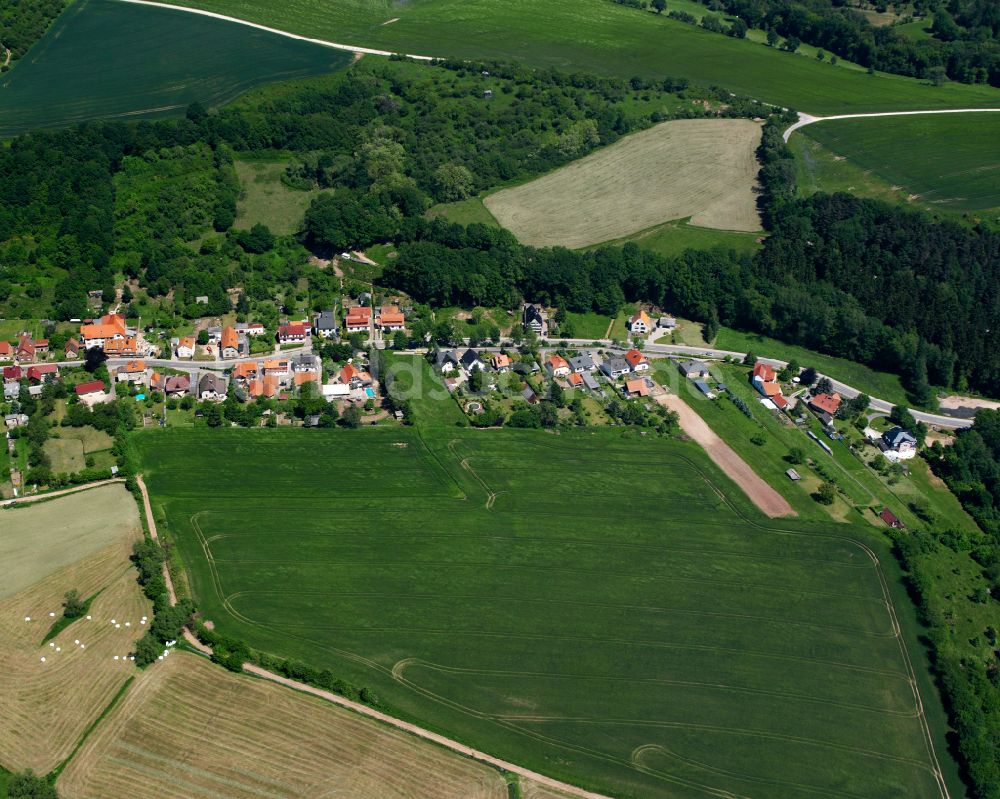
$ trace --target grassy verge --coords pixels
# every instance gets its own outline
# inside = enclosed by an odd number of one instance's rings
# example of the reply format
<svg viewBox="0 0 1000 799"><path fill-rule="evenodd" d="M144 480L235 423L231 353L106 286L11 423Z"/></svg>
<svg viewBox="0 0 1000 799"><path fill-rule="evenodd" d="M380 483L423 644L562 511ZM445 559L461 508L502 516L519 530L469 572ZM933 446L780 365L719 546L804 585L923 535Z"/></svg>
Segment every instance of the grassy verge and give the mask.
<svg viewBox="0 0 1000 799"><path fill-rule="evenodd" d="M690 249L705 250L718 248L731 249L739 253L753 254L762 247L758 240L764 234L719 230L689 225L687 218L668 222L611 242L606 242L597 246L618 245L633 242L643 248L667 257L675 257Z"/></svg>

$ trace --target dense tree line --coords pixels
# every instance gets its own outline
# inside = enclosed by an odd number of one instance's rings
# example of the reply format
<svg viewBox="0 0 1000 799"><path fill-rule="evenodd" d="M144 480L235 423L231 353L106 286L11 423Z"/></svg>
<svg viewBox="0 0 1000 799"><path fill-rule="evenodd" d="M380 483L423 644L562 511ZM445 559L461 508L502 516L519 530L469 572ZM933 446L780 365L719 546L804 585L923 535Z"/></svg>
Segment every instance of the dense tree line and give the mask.
<svg viewBox="0 0 1000 799"><path fill-rule="evenodd" d="M11 61L21 58L32 44L43 35L51 23L66 8L67 0L0 0L0 45L11 52ZM0 64L4 64L5 54L0 53Z"/></svg>
<svg viewBox="0 0 1000 799"><path fill-rule="evenodd" d="M932 29L935 38L914 40L887 27L873 26L861 12L848 7L846 0L700 0L708 6L722 8L751 27L773 32L790 40L806 42L866 67L913 77L934 79L939 73L963 83L986 83L1000 87L1000 6L992 0L952 0L936 3L917 3L925 11L933 11Z"/></svg>

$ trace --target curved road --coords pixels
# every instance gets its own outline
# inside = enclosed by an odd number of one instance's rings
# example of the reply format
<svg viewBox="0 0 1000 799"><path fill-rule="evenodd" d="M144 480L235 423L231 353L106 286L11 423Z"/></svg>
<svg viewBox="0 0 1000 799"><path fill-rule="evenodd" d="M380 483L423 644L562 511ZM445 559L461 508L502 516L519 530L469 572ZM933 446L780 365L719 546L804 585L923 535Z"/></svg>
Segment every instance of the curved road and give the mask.
<svg viewBox="0 0 1000 799"><path fill-rule="evenodd" d="M864 113L834 115L822 117L814 116L800 112L797 121L784 131L783 138L787 142L793 132L805 126L820 122L847 119L940 114L981 113L1000 112L1000 108L968 108L963 109L923 110Z"/></svg>
<svg viewBox="0 0 1000 799"><path fill-rule="evenodd" d="M243 25L285 37L331 48L361 54L385 56L398 55L394 52L339 43L299 35L242 19L200 9L149 0L117 0L121 2L186 12ZM407 54L400 54L412 59L427 61L434 60L434 56Z"/></svg>

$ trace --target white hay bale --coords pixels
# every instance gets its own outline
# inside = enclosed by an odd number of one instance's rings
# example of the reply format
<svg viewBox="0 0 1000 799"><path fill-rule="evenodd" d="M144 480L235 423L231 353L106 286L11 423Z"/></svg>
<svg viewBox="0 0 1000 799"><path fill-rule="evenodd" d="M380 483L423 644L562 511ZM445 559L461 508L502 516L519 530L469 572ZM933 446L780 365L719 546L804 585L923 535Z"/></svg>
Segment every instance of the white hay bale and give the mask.
<svg viewBox="0 0 1000 799"><path fill-rule="evenodd" d="M30 616L26 616L24 619L25 622L30 622L31 620Z"/></svg>
<svg viewBox="0 0 1000 799"><path fill-rule="evenodd" d="M116 655L112 658L116 661L120 660L119 659L119 656Z"/></svg>
<svg viewBox="0 0 1000 799"><path fill-rule="evenodd" d="M40 659L41 662L44 663L46 662L46 659L43 655Z"/></svg>
<svg viewBox="0 0 1000 799"><path fill-rule="evenodd" d="M51 617L55 617L55 612L49 612L49 616Z"/></svg>

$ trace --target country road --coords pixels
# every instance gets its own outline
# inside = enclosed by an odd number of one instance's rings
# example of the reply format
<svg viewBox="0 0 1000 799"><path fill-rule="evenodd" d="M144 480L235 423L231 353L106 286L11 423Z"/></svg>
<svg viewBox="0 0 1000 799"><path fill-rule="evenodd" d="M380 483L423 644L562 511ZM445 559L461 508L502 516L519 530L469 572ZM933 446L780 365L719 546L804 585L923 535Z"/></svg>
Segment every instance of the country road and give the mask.
<svg viewBox="0 0 1000 799"><path fill-rule="evenodd" d="M389 51L339 43L298 35L282 30L255 23L239 18L199 9L149 0L117 0L120 2L186 12L246 26L296 40L331 48L361 54L384 56L398 55ZM429 61L434 60L434 56L410 54L401 54L416 60Z"/></svg>
<svg viewBox="0 0 1000 799"><path fill-rule="evenodd" d="M794 131L806 126L820 122L847 119L922 115L972 113L993 113L1000 112L1000 108L968 108L964 109L920 110L846 114L821 117L799 112L798 121L785 130L783 137L786 143Z"/></svg>

